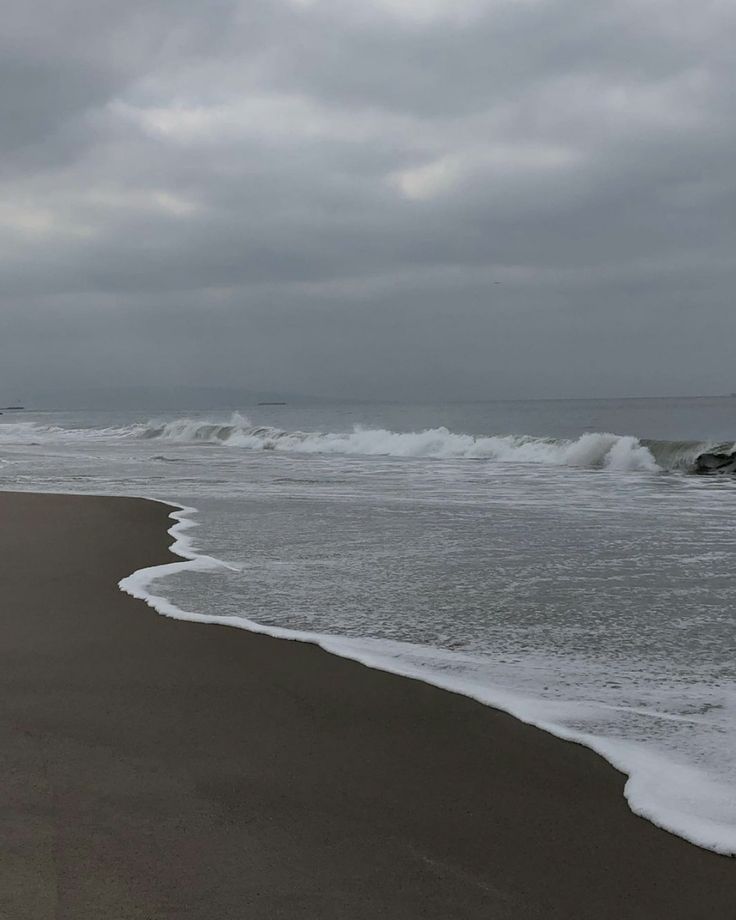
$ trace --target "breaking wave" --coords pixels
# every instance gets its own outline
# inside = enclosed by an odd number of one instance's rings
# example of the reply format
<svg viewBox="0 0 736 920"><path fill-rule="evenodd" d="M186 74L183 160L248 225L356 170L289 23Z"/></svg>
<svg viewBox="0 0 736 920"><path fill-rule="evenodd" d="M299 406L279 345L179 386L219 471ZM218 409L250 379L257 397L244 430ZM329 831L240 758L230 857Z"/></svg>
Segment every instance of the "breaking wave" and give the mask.
<svg viewBox="0 0 736 920"><path fill-rule="evenodd" d="M345 432L289 431L269 426L255 425L246 417L236 413L227 422L187 418L114 428L71 429L30 423L0 424L0 438L29 444L52 440L72 441L129 438L196 444L208 444L233 448L287 452L418 458L483 460L513 463L551 465L585 469L602 469L645 472L674 471L702 473L736 473L736 443L652 440L604 432L590 432L573 439L546 438L523 435L472 435L453 432L444 427L408 432L400 432L357 425ZM170 459L157 454L156 459Z"/></svg>
<svg viewBox="0 0 736 920"><path fill-rule="evenodd" d="M691 472L730 471L736 462L736 444L718 444L710 442L677 442L646 440L632 436L598 432L586 433L575 439L559 439L517 435L476 436L452 432L444 427L412 432L400 432L357 425L347 432L288 431L268 426L254 425L245 417L236 414L228 424L189 419L180 419L157 425L153 423L137 433L138 437L180 442L203 442L244 449L269 450L290 452L446 459L462 459L554 465L580 468L644 471L678 470Z"/></svg>

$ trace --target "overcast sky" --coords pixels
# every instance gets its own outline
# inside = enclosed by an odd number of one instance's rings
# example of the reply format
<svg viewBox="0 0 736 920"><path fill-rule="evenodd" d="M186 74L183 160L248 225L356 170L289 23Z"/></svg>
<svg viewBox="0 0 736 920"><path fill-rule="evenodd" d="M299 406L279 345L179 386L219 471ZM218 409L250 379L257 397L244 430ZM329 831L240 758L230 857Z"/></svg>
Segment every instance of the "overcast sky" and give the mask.
<svg viewBox="0 0 736 920"><path fill-rule="evenodd" d="M0 38L0 390L8 399L58 387L202 384L369 398L411 399L712 393L736 390L736 299L736 3L730 0L131 0L5 0Z"/></svg>

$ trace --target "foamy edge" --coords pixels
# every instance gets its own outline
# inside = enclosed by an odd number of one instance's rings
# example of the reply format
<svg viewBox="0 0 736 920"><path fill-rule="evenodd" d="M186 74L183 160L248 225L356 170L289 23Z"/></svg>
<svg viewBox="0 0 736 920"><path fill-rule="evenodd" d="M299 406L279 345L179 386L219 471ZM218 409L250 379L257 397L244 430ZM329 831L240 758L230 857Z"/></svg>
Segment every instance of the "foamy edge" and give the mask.
<svg viewBox="0 0 736 920"><path fill-rule="evenodd" d="M412 649L412 644L365 639L358 640L261 624L243 617L221 616L183 611L168 599L147 590L155 580L184 571L207 571L230 566L221 560L197 552L187 532L198 525L190 516L197 513L197 508L159 499L148 499L173 509L168 516L176 522L167 530L174 540L170 550L181 557L182 561L141 568L117 583L122 591L144 602L161 615L183 621L226 626L276 638L313 644L327 652L359 663L370 668L412 679L470 698L480 703L505 712L522 722L537 728L562 740L580 744L594 751L627 777L623 792L632 812L661 828L705 849L727 856L736 856L736 827L678 811L657 800L661 797L663 769L669 774L670 787L692 788L693 783L702 783L702 775L691 768L672 763L661 757L626 743L575 731L539 717L533 710L543 707L543 702L498 690L482 687L458 678L452 679L404 664L399 665L386 653L390 647ZM382 646L385 654L365 649L372 643Z"/></svg>

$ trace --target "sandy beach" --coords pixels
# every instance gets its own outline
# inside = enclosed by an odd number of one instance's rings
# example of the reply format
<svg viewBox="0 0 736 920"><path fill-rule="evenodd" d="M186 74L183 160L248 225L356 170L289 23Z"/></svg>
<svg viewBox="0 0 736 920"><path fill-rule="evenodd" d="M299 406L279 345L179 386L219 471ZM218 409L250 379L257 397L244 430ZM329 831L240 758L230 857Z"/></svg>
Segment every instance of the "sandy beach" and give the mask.
<svg viewBox="0 0 736 920"><path fill-rule="evenodd" d="M170 561L167 508L144 500L1 493L0 497L1 691L0 790L0 916L12 920L212 920L428 918L669 918L733 918L736 914L736 862L699 849L631 814L621 792L624 778L596 755L464 698L334 657L313 646L164 618L116 588L119 579L144 566Z"/></svg>

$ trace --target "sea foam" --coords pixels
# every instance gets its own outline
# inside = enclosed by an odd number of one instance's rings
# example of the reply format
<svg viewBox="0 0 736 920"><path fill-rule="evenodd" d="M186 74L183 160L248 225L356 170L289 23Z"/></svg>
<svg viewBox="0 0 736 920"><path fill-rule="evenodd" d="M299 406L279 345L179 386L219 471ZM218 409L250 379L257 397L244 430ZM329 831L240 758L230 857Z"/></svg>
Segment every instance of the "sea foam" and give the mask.
<svg viewBox="0 0 736 920"><path fill-rule="evenodd" d="M189 532L197 524L192 518L197 509L168 502L160 502L173 509L170 516L175 522L168 532L175 539L171 549L183 560L138 570L119 582L120 589L147 604L160 614L175 619L237 628L282 639L312 643L328 652L378 670L420 680L431 685L472 698L481 703L507 712L521 721L567 741L578 743L590 748L627 776L623 792L632 812L701 847L725 855L736 855L736 801L731 787L714 780L697 767L678 763L642 745L571 729L562 723L585 706L577 702L539 699L495 687L456 666L465 656L451 651L389 640L347 638L260 624L245 617L219 616L182 610L170 600L152 590L155 581L183 571L209 571L229 564L197 552Z"/></svg>
<svg viewBox="0 0 736 920"><path fill-rule="evenodd" d="M556 439L517 435L500 435L478 436L452 432L444 426L412 432L400 432L357 425L345 432L288 431L268 426L254 425L245 416L235 415L229 423L204 422L197 419L180 419L160 424L151 423L137 436L183 443L206 442L230 447L291 452L415 458L493 460L502 462L550 464L574 467L656 471L659 467L650 450L635 437L604 433L587 433L576 439Z"/></svg>
<svg viewBox="0 0 736 920"><path fill-rule="evenodd" d="M228 421L186 418L102 428L66 428L40 425L32 422L0 423L0 438L19 443L112 441L122 439L143 439L183 444L208 444L237 449L309 454L330 454L410 458L483 460L514 464L535 464L587 469L654 472L671 470L690 471L696 468L698 457L711 451L721 452L725 457L736 452L735 443L656 441L608 432L588 432L571 439L512 434L476 435L454 432L445 427L403 432L357 425L346 431L332 432L289 430L253 423L245 416L235 412Z"/></svg>

